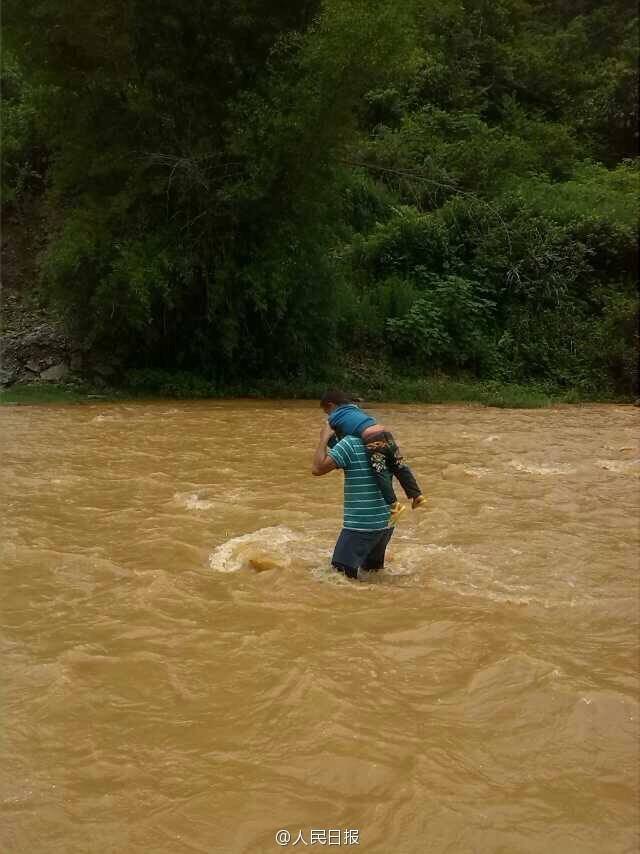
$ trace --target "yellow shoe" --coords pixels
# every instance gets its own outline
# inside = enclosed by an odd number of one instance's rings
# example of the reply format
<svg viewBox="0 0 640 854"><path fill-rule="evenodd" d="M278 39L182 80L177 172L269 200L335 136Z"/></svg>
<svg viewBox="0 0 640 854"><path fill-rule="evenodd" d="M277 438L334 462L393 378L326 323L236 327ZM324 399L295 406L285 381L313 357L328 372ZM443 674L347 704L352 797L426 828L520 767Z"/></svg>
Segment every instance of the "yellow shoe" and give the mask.
<svg viewBox="0 0 640 854"><path fill-rule="evenodd" d="M416 509L426 503L427 499L424 495L420 495L412 499L412 509Z"/></svg>
<svg viewBox="0 0 640 854"><path fill-rule="evenodd" d="M396 501L395 503L390 506L391 515L389 521L389 526L394 526L396 523L401 513L405 511L405 506Z"/></svg>

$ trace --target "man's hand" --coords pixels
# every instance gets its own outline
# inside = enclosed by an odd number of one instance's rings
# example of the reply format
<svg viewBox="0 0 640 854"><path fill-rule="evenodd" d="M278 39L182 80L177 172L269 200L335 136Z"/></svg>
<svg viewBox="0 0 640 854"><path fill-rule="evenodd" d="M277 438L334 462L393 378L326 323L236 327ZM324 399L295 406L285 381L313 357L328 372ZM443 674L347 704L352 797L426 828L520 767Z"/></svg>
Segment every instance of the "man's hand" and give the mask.
<svg viewBox="0 0 640 854"><path fill-rule="evenodd" d="M312 474L315 476L322 476L337 468L335 461L327 453L327 443L329 439L333 434L333 430L326 421L320 432L319 443L314 455L312 467Z"/></svg>
<svg viewBox="0 0 640 854"><path fill-rule="evenodd" d="M334 431L327 421L322 426L320 433L320 442L324 442L325 447Z"/></svg>

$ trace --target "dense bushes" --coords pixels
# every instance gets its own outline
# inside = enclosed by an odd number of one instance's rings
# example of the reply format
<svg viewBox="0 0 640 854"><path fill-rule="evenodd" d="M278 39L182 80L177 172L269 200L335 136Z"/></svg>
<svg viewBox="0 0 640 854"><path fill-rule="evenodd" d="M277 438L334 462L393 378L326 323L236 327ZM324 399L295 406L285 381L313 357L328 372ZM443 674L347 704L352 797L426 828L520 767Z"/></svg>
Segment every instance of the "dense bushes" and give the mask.
<svg viewBox="0 0 640 854"><path fill-rule="evenodd" d="M225 4L132 4L124 16L120 0L64 6L45 0L35 6L7 0L3 114L5 203L19 206L21 195L45 191L49 243L41 258L42 290L64 310L77 336L118 353L130 369L178 375L183 389L189 372L206 383L251 385L257 380L314 382L332 365L356 364L363 353L415 376L436 370L494 381L535 382L590 391L631 393L635 374L638 179L635 93L637 16L627 0L591 3L454 0L322 0L245 0L230 13Z"/></svg>
<svg viewBox="0 0 640 854"><path fill-rule="evenodd" d="M579 179L560 186L539 179L495 199L491 205L457 198L432 213L398 210L365 237L353 241L350 264L364 310L352 312L364 327L355 334L375 346L386 347L413 368L455 371L464 369L480 376L517 381L549 379L561 387L574 386L593 391L610 387L629 392L634 381L638 303L635 291L636 240L632 220L637 201L639 171L623 166L614 172L592 166L582 170ZM395 290L411 302L404 311L394 310L388 293ZM377 305L373 324L366 305ZM379 323L380 312L388 317L385 325Z"/></svg>

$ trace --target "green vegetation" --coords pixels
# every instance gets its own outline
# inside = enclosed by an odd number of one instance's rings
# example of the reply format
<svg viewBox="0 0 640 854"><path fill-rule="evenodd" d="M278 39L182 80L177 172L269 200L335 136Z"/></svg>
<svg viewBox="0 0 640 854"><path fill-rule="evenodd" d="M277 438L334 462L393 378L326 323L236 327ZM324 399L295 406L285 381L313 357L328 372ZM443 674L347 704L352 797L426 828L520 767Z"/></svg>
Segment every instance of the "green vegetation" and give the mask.
<svg viewBox="0 0 640 854"><path fill-rule="evenodd" d="M637 8L627 0L255 0L187 4L172 0L142 4L4 0L3 201L18 211L25 199L40 196L49 231L40 263L42 296L64 312L74 334L126 365L128 392L204 396L231 388L243 393L315 389L332 377L343 377L355 391L385 399L511 401L629 398L638 388L637 232L640 176L637 154Z"/></svg>
<svg viewBox="0 0 640 854"><path fill-rule="evenodd" d="M98 395L87 388L72 387L52 384L34 383L33 384L16 386L0 391L0 405L79 403L102 398L102 395Z"/></svg>
<svg viewBox="0 0 640 854"><path fill-rule="evenodd" d="M0 405L40 405L52 403L85 403L164 399L220 399L241 398L319 400L330 381L257 380L252 384L217 386L204 378L190 373L175 373L153 370L132 373L127 384L114 388L100 388L39 384L16 386L0 392ZM329 378L349 389L356 388L367 402L451 404L476 404L505 408L541 408L559 405L596 402L624 403L628 401L624 395L582 394L576 390L563 391L543 384L528 383L524 385L471 378L387 376L373 385L361 381L354 385L352 376L342 377L338 372Z"/></svg>

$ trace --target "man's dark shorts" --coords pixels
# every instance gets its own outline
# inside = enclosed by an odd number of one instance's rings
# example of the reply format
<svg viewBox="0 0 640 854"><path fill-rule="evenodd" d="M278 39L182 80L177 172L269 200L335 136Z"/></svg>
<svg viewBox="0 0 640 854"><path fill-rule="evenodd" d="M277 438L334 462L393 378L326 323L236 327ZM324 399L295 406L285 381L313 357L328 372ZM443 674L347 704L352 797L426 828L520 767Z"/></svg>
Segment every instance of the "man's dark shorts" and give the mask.
<svg viewBox="0 0 640 854"><path fill-rule="evenodd" d="M358 567L368 571L374 571L383 568L386 548L393 533L393 528L389 528L379 531L359 531L347 529L342 529L335 547L332 560L333 567L342 572L350 578L357 578Z"/></svg>

